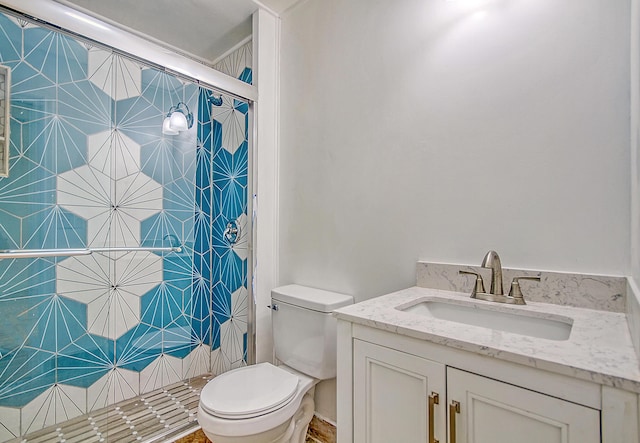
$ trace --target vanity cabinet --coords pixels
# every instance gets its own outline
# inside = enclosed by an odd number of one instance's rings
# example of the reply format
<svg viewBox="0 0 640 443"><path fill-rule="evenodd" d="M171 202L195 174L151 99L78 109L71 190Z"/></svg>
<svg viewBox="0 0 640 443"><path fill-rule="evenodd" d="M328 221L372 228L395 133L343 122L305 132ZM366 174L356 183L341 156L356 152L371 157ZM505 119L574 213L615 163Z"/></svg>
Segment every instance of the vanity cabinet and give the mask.
<svg viewBox="0 0 640 443"><path fill-rule="evenodd" d="M600 443L600 411L485 377L452 368L447 368L447 407L449 415L449 441L465 443L479 442L496 443L511 443L515 441L522 443ZM455 433L455 439L451 437L451 433Z"/></svg>
<svg viewBox="0 0 640 443"><path fill-rule="evenodd" d="M638 443L638 395L585 380L462 350L416 338L353 323L338 319L338 443L424 442L429 443L540 443Z"/></svg>
<svg viewBox="0 0 640 443"><path fill-rule="evenodd" d="M355 339L353 348L354 362L353 393L355 401L353 414L354 426L353 443L424 442L431 442L433 438L444 442L446 418L444 411L445 377L446 368L443 364L392 349Z"/></svg>
<svg viewBox="0 0 640 443"><path fill-rule="evenodd" d="M358 443L408 442L509 443L596 443L600 442L600 411L523 388L448 366L444 364L398 350L355 339L353 343L353 442Z"/></svg>

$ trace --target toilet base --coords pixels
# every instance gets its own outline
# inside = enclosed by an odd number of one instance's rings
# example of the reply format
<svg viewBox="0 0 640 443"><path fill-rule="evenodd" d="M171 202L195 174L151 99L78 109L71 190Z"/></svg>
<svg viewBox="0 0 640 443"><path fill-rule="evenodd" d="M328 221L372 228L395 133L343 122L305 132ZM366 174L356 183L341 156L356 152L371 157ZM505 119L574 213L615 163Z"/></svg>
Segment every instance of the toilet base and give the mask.
<svg viewBox="0 0 640 443"><path fill-rule="evenodd" d="M253 442L258 443L279 443L283 441L282 438L288 429L289 423L285 423L275 428L262 433L245 436L222 436L213 434L209 431L202 429L204 433L211 442L216 443L249 443Z"/></svg>
<svg viewBox="0 0 640 443"><path fill-rule="evenodd" d="M217 435L208 430L203 425L202 429L206 436L214 443L304 443L306 438L309 423L313 417L315 408L314 399L314 393L315 389L313 386L303 397L299 407L291 418L285 422L269 430L256 434L241 436L227 436Z"/></svg>
<svg viewBox="0 0 640 443"><path fill-rule="evenodd" d="M300 408L295 413L290 422L286 434L277 443L304 443L305 441L309 423L313 417L315 408L314 397L314 387L310 391L305 394L301 402Z"/></svg>

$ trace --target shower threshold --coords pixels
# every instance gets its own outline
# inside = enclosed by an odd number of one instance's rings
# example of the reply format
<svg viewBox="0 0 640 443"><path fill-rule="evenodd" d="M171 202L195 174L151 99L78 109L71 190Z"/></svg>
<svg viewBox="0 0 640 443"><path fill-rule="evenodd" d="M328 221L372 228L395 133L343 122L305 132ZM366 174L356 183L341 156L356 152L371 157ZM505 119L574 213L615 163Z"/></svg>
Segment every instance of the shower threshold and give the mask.
<svg viewBox="0 0 640 443"><path fill-rule="evenodd" d="M197 422L196 415L201 388L211 379L211 375L204 375L155 390L135 398L129 399L90 413L8 441L7 443L141 443L171 442L197 431L200 427Z"/></svg>

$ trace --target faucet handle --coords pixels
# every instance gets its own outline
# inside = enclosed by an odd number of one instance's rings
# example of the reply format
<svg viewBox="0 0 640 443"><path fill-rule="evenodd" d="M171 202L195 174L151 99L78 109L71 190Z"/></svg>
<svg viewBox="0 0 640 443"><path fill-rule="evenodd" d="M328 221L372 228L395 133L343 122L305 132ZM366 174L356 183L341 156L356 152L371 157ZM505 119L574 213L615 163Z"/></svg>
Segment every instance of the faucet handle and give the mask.
<svg viewBox="0 0 640 443"><path fill-rule="evenodd" d="M521 289L519 281L522 280L532 280L540 282L541 279L540 276L521 276L519 277L514 277L512 281L510 290L509 295L514 298L522 299L524 304L524 298Z"/></svg>
<svg viewBox="0 0 640 443"><path fill-rule="evenodd" d="M477 298L475 297L477 293L485 293L484 283L483 280L482 276L478 273L469 271L459 270L459 274L466 275L474 275L476 278L475 285L473 290L471 294L471 298Z"/></svg>

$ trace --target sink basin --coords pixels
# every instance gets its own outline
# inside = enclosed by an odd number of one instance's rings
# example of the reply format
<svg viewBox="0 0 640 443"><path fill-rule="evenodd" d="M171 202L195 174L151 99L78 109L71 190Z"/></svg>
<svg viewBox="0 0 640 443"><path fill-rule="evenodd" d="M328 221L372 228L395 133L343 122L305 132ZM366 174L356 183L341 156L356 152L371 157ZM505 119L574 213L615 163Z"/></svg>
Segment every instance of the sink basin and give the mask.
<svg viewBox="0 0 640 443"><path fill-rule="evenodd" d="M452 303L446 300L423 300L413 304L396 308L398 310L437 319L475 326L539 338L560 341L569 339L573 322L571 318L555 315L541 314L524 310L527 308L516 308L496 310L474 303L466 303L462 304Z"/></svg>

